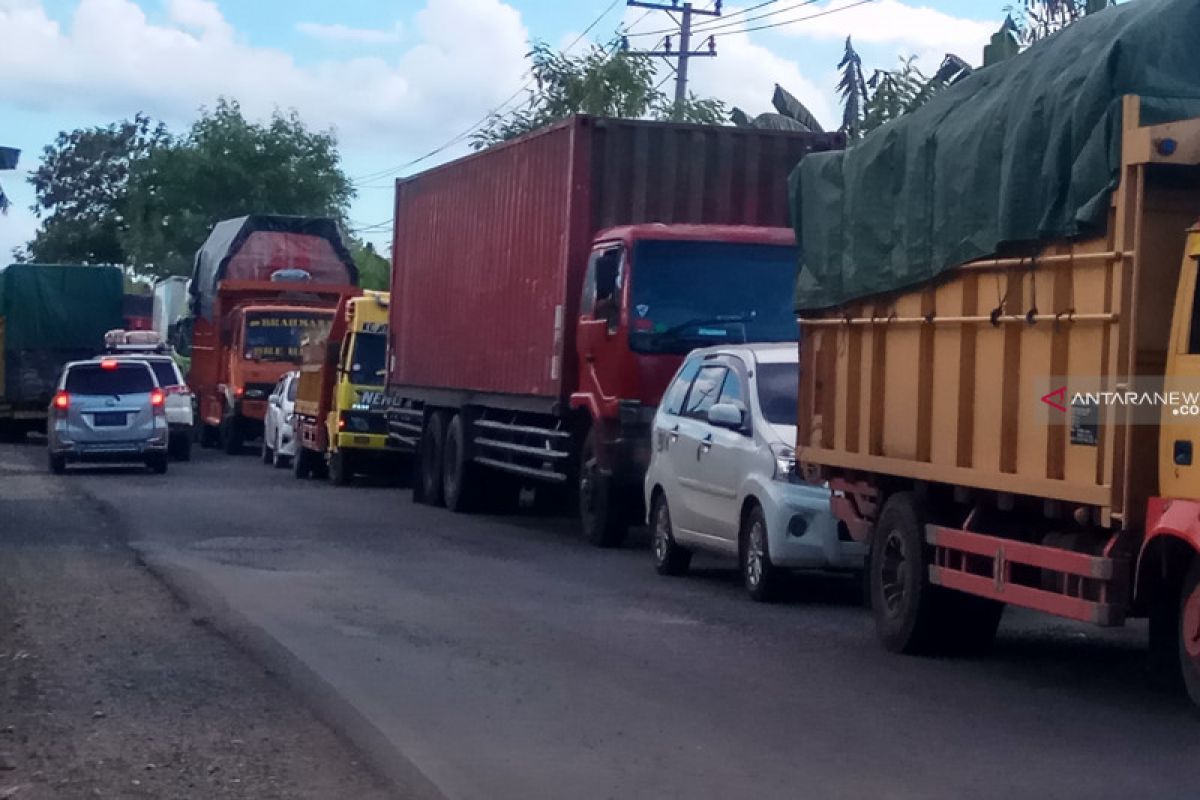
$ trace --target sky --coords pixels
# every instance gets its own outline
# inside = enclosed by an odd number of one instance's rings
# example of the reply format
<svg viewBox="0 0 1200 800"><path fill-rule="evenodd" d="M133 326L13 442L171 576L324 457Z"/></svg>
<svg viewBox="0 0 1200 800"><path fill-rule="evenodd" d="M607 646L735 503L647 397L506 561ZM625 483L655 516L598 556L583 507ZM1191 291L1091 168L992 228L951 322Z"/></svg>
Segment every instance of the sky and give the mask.
<svg viewBox="0 0 1200 800"><path fill-rule="evenodd" d="M506 110L526 96L528 43L539 39L577 54L591 42L605 43L624 27L634 48L655 49L674 22L667 13L625 7L625 0L225 0L0 0L0 144L23 150L18 171L0 173L0 181L14 205L0 220L0 262L31 237L38 224L25 174L58 131L105 124L142 112L180 132L219 97L236 98L251 118L267 119L274 109L296 110L309 126L336 132L346 171L357 187L349 225L385 252L389 251L392 180L470 152L463 135L495 109ZM902 57L917 56L917 65L931 72L949 52L977 65L988 37L998 28L1012 0L747 0L723 4L723 20L697 17L697 26L711 26L718 57L691 60L689 89L753 113L768 111L776 82L800 98L828 129L838 125L837 68L846 35L851 35L867 70L895 67ZM663 63L664 91L674 86ZM711 0L694 0L697 8L710 8Z"/></svg>

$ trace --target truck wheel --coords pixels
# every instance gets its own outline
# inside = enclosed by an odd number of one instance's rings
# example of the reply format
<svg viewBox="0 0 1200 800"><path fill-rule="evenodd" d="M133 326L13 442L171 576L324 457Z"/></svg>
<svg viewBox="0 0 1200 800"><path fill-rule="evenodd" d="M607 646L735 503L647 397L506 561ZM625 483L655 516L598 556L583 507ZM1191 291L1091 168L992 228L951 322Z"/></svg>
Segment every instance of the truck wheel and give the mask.
<svg viewBox="0 0 1200 800"><path fill-rule="evenodd" d="M750 508L743 522L739 544L740 560L744 586L753 601L760 602L771 602L778 596L780 586L785 576L771 561L766 519L761 507L756 504Z"/></svg>
<svg viewBox="0 0 1200 800"><path fill-rule="evenodd" d="M292 461L292 469L294 477L301 480L309 478L312 474L311 460L312 456L308 450L298 443Z"/></svg>
<svg viewBox="0 0 1200 800"><path fill-rule="evenodd" d="M348 485L352 482L353 474L350 460L347 454L343 450L338 450L331 454L328 464L328 474L330 482L337 486L343 486Z"/></svg>
<svg viewBox="0 0 1200 800"><path fill-rule="evenodd" d="M445 414L437 410L427 415L418 448L416 484L414 488L414 500L430 505L438 506L443 504L442 483L442 462L445 434Z"/></svg>
<svg viewBox="0 0 1200 800"><path fill-rule="evenodd" d="M260 457L263 464L269 465L273 463L273 453L268 443L268 439L264 432L261 446Z"/></svg>
<svg viewBox="0 0 1200 800"><path fill-rule="evenodd" d="M889 497L883 507L872 535L870 565L871 599L877 634L886 649L892 652L913 654L930 652L934 647L938 617L938 587L929 583L923 517L911 492L898 492Z"/></svg>
<svg viewBox="0 0 1200 800"><path fill-rule="evenodd" d="M208 449L215 448L219 442L219 429L215 426L202 423L200 427L199 440L201 447Z"/></svg>
<svg viewBox="0 0 1200 800"><path fill-rule="evenodd" d="M446 507L455 513L469 513L477 507L479 485L476 467L468 458L467 432L463 414L455 414L445 430L442 463L442 480L443 496Z"/></svg>
<svg viewBox="0 0 1200 800"><path fill-rule="evenodd" d="M581 449L578 484L580 520L586 540L599 547L619 547L623 542L628 529L628 523L625 512L620 503L620 496L610 476L602 474L598 461L598 448L595 429L588 432Z"/></svg>
<svg viewBox="0 0 1200 800"><path fill-rule="evenodd" d="M192 437L190 433L185 433L177 436L171 442L171 454L177 461L190 461L191 457L192 443Z"/></svg>
<svg viewBox="0 0 1200 800"><path fill-rule="evenodd" d="M664 494L660 492L654 498L651 515L652 529L652 551L656 573L661 575L678 576L686 574L690 566L692 552L678 545L674 539L668 504Z"/></svg>
<svg viewBox="0 0 1200 800"><path fill-rule="evenodd" d="M1200 708L1200 558L1193 558L1193 563L1184 580L1179 604L1178 655L1184 685L1193 704Z"/></svg>
<svg viewBox="0 0 1200 800"><path fill-rule="evenodd" d="M237 455L242 453L244 444L242 427L237 417L233 415L228 415L223 419L220 430L221 445L224 452L229 455Z"/></svg>

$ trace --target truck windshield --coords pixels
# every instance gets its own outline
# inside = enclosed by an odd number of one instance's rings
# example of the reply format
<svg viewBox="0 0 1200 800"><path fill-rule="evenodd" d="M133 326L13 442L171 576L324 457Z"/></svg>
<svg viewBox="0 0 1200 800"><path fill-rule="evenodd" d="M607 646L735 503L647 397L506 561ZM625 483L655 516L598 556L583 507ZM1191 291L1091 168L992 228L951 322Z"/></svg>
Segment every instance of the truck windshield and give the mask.
<svg viewBox="0 0 1200 800"><path fill-rule="evenodd" d="M350 382L357 385L383 385L386 350L386 336L382 334L366 333L356 333L350 368Z"/></svg>
<svg viewBox="0 0 1200 800"><path fill-rule="evenodd" d="M694 348L732 342L794 341L798 333L791 300L798 253L795 247L772 245L692 241L643 241L635 244L633 257L632 300L629 311L631 350L644 353L687 353Z"/></svg>
<svg viewBox="0 0 1200 800"><path fill-rule="evenodd" d="M249 312L246 317L245 342L245 354L247 358L262 361L281 361L299 363L301 358L301 339L307 330L321 326L329 322L332 314L316 312Z"/></svg>

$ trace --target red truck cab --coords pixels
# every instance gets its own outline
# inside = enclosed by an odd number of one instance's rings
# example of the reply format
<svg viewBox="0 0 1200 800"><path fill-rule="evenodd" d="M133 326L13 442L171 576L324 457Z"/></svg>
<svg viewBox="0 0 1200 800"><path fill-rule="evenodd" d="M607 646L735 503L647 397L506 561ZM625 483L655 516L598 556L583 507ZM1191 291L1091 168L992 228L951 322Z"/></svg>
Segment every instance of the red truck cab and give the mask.
<svg viewBox="0 0 1200 800"><path fill-rule="evenodd" d="M198 396L202 446L220 445L229 453L241 452L245 440L261 434L268 395L281 376L301 363L300 342L309 329L328 325L342 297L357 290L358 272L333 219L257 215L219 222L197 256L191 286L193 343L189 382Z"/></svg>

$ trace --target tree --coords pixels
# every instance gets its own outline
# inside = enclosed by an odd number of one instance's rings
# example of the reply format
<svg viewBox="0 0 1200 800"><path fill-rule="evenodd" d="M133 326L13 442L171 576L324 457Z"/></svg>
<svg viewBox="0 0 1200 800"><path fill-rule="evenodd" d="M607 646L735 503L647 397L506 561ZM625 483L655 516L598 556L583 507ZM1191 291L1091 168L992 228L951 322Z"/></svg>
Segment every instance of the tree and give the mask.
<svg viewBox="0 0 1200 800"><path fill-rule="evenodd" d="M862 132L861 128L864 111L868 98L866 82L864 78L861 58L852 45L851 36L846 37L843 56L837 66L842 71L837 90L843 101L843 115L840 130L851 139L858 138Z"/></svg>
<svg viewBox="0 0 1200 800"><path fill-rule="evenodd" d="M350 243L351 254L359 270L359 279L361 288L382 291L386 291L390 289L391 267L390 261L379 254L372 243L352 239Z"/></svg>
<svg viewBox="0 0 1200 800"><path fill-rule="evenodd" d="M823 128L815 117L798 99L776 84L773 92L772 105L776 109L775 113L763 113L751 118L741 109L736 107L731 111L730 118L737 127L750 127L775 130L787 130L818 133L823 132Z"/></svg>
<svg viewBox="0 0 1200 800"><path fill-rule="evenodd" d="M125 214L125 202L131 171L155 149L164 145L169 139L165 126L139 113L131 120L125 120L106 126L60 132L53 144L44 148L39 165L28 179L35 192L35 203L31 210L43 220L33 239L18 256L23 260L47 263L124 264L128 259L119 238Z"/></svg>
<svg viewBox="0 0 1200 800"><path fill-rule="evenodd" d="M188 273L195 253L216 221L251 213L274 213L344 218L355 190L341 168L336 139L332 132L311 132L295 113L275 112L267 124L248 122L236 101L221 99L212 110L205 109L186 135L155 148L133 165L127 187L125 227L118 236L128 261L139 274L158 276Z"/></svg>
<svg viewBox="0 0 1200 800"><path fill-rule="evenodd" d="M1040 40L1065 27L1090 13L1094 13L1116 4L1116 0L1022 0L1020 12L1021 23L1020 27L1021 39L1027 45Z"/></svg>
<svg viewBox="0 0 1200 800"><path fill-rule="evenodd" d="M523 134L578 113L609 117L670 119L718 125L726 116L724 104L714 99L701 99L692 94L678 106L657 88L653 60L648 56L626 53L612 44L606 47L592 45L587 52L578 56L556 51L543 42L535 42L528 54L536 89L530 91L526 102L513 111L502 114L494 113L480 130L472 135L471 144L474 149L481 149Z"/></svg>

